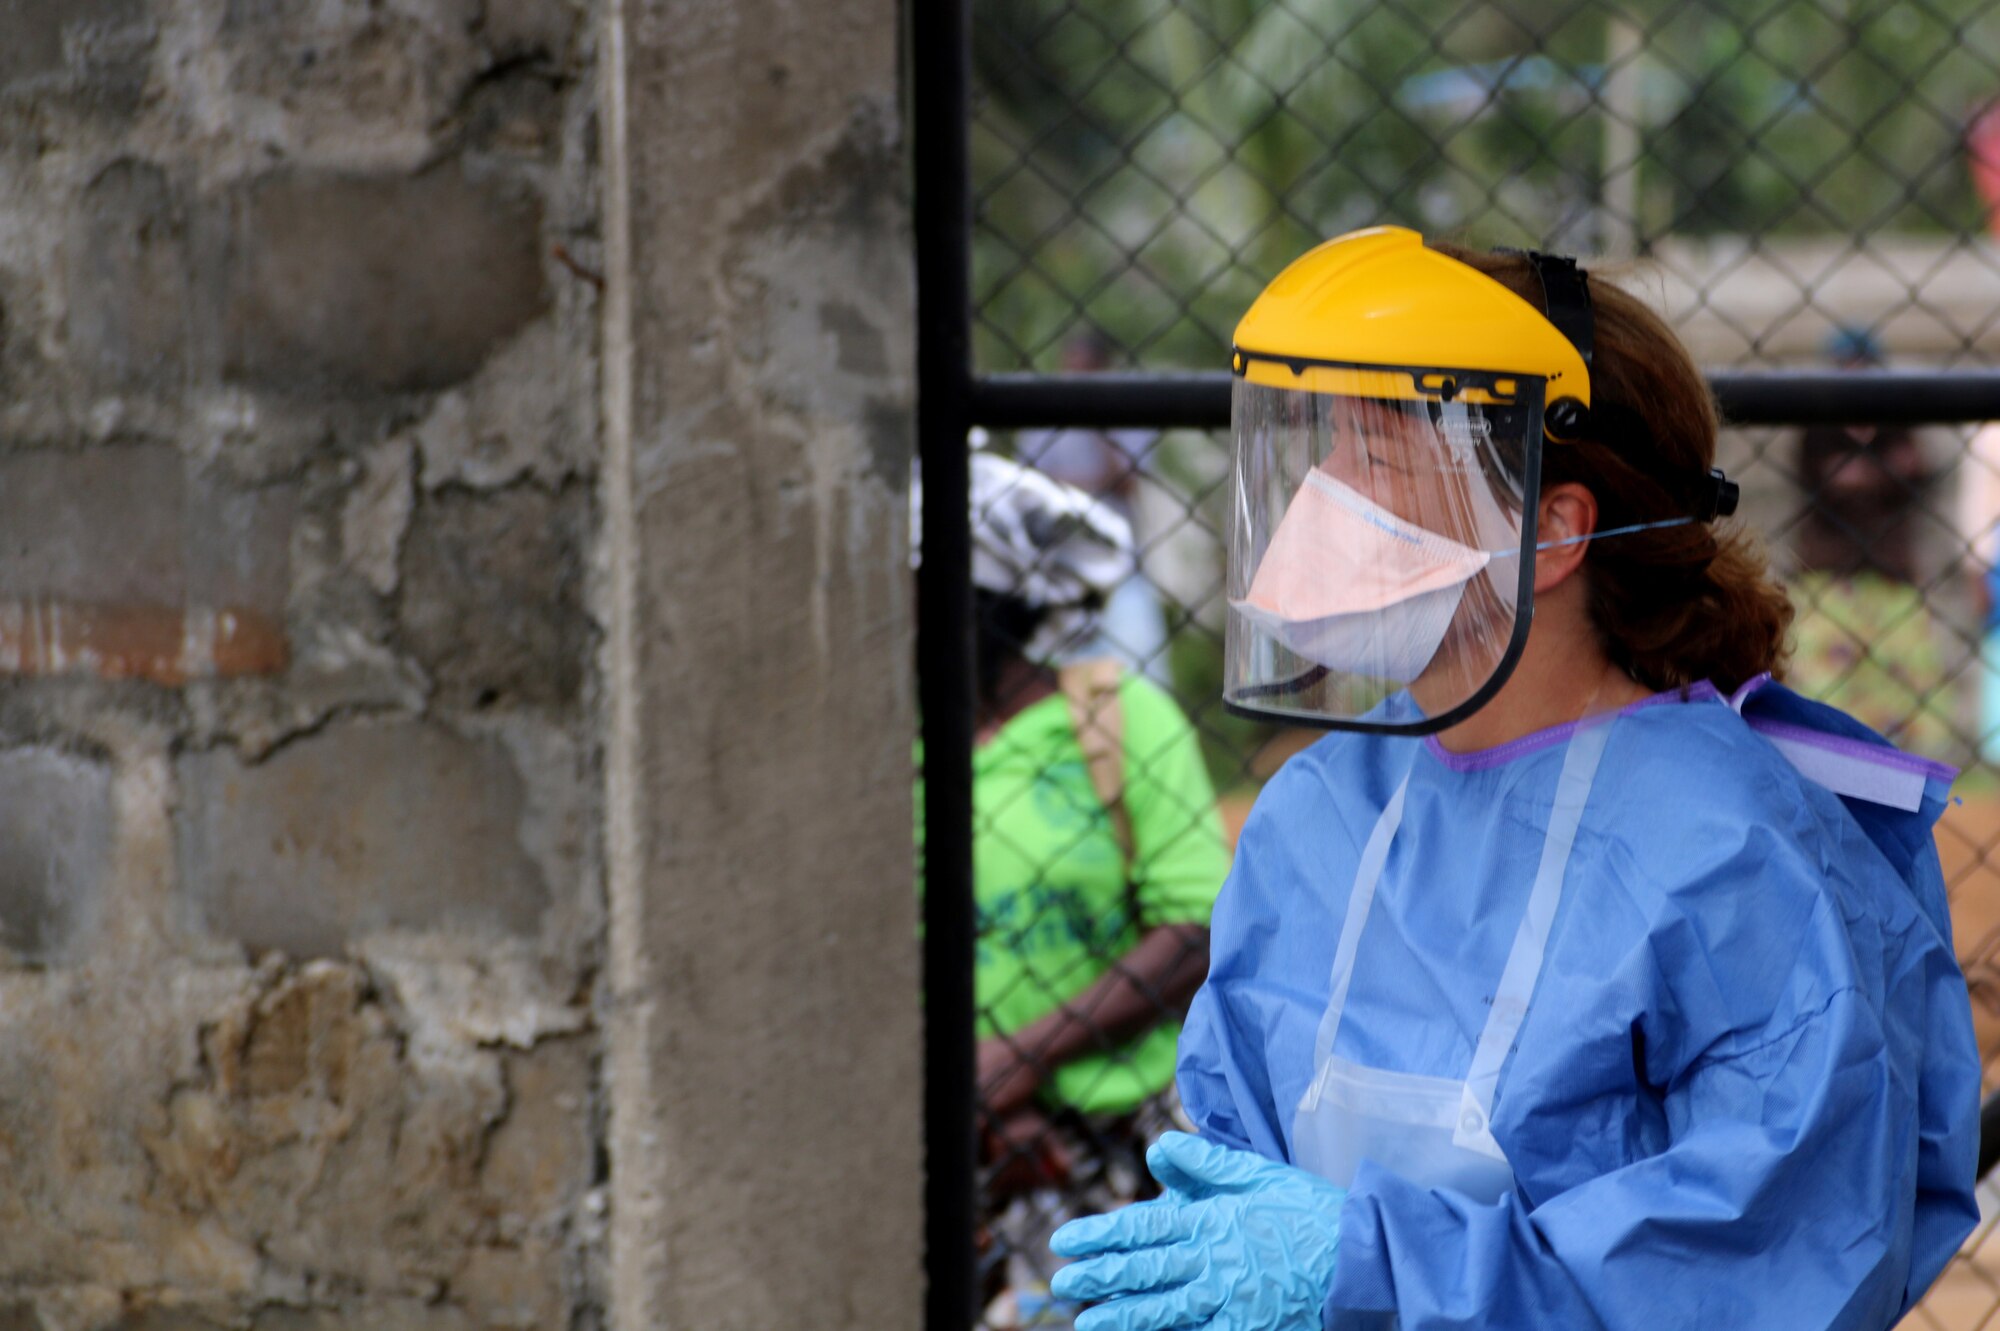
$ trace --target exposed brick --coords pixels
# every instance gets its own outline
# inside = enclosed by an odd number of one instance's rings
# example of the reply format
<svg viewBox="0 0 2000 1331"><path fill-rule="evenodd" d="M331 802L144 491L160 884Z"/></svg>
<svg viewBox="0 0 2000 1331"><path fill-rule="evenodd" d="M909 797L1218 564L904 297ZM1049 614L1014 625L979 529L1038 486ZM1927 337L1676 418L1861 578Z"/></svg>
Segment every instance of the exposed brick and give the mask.
<svg viewBox="0 0 2000 1331"><path fill-rule="evenodd" d="M39 746L0 752L0 942L17 958L38 962L61 960L95 915L111 862L114 829L109 769L104 764Z"/></svg>
<svg viewBox="0 0 2000 1331"><path fill-rule="evenodd" d="M266 673L282 668L286 651L280 624L289 591L289 545L298 499L289 487L240 490L187 461L168 445L146 445L78 451L46 450L0 456L0 669L37 675L85 669L111 677L141 677L169 684L197 676Z"/></svg>
<svg viewBox="0 0 2000 1331"><path fill-rule="evenodd" d="M457 384L547 306L539 201L520 184L449 161L416 175L329 175L284 171L248 180L216 196L191 197L156 164L124 158L104 169L80 197L66 250L70 346L101 383L177 387L188 374L214 375L277 392L421 391ZM491 135L527 135L533 148L544 129L529 103L494 102Z"/></svg>
<svg viewBox="0 0 2000 1331"><path fill-rule="evenodd" d="M597 446L594 293L551 258L556 235L601 269L589 0L0 0L0 572L0 990L0 1331L338 1331L596 1325L603 1209L581 1210L598 1166L592 966L602 939L594 726L573 702L592 643L577 603ZM465 655L405 631L406 607L422 632L517 633L525 640ZM519 484L540 496L496 496L498 519L454 513L413 552L416 525ZM28 677L82 672L168 684L236 676L178 692ZM528 553L491 560L468 548L486 535L525 541ZM486 595L548 599L519 618ZM476 718L432 704L498 699ZM571 651L551 685L547 656Z"/></svg>
<svg viewBox="0 0 2000 1331"><path fill-rule="evenodd" d="M402 621L408 643L431 672L445 702L481 708L506 703L565 705L576 698L588 652L588 622L582 604L582 549L587 517L581 490L573 487L553 495L527 486L489 494L448 491L426 498L404 547Z"/></svg>
<svg viewBox="0 0 2000 1331"><path fill-rule="evenodd" d="M104 605L46 600L0 602L0 674L35 676L85 674L109 680L139 679L175 688L193 679L274 675L285 669L289 646L282 625L270 617L238 606L209 609L135 605Z"/></svg>
<svg viewBox="0 0 2000 1331"><path fill-rule="evenodd" d="M300 966L265 965L225 997L201 1005L198 1046L181 1055L172 1089L159 1088L166 1112L139 1113L137 1135L150 1165L140 1214L159 1217L165 1234L203 1225L208 1247L252 1251L272 1279L262 1287L328 1298L357 1313L370 1302L438 1298L469 1247L487 1241L491 1203L479 1184L482 1143L509 1109L495 1056L475 1049L420 1046L359 965L320 960ZM123 1245L142 1253L162 1240L135 1223ZM24 1146L42 1146L53 1134L31 1126ZM225 1287L228 1293L249 1292L252 1280Z"/></svg>
<svg viewBox="0 0 2000 1331"><path fill-rule="evenodd" d="M349 940L393 928L488 934L533 934L549 901L549 890L517 834L524 816L522 780L502 747L416 722L346 725L296 741L257 766L247 766L227 751L189 753L180 760L179 850L181 878L195 911L214 935L236 938L253 950L274 949L309 958L340 955Z"/></svg>
<svg viewBox="0 0 2000 1331"><path fill-rule="evenodd" d="M495 347L537 315L548 302L542 263L540 202L522 188L450 162L413 177L351 177L282 172L247 183L217 202L205 224L203 266L224 290L220 331L226 375L276 392L316 383L339 390L417 391L444 387L468 377Z"/></svg>

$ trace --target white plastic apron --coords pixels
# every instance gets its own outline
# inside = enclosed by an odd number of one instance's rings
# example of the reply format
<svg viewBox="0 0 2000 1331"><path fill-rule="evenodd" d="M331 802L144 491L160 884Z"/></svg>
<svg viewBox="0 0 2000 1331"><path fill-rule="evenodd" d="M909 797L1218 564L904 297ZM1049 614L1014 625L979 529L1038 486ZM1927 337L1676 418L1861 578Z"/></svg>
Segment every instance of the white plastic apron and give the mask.
<svg viewBox="0 0 2000 1331"><path fill-rule="evenodd" d="M1333 1053L1361 937L1392 840L1401 820L1409 776L1397 787L1364 848L1332 967L1330 997L1315 1043L1315 1075L1297 1109L1293 1129L1293 1162L1343 1187L1351 1186L1359 1161L1365 1158L1422 1187L1451 1189L1479 1202L1494 1202L1513 1188L1513 1171L1489 1128L1498 1075L1522 1024L1542 966L1576 832L1613 720L1580 727L1571 739L1558 782L1535 882L1469 1069L1463 1080L1388 1071L1356 1064Z"/></svg>

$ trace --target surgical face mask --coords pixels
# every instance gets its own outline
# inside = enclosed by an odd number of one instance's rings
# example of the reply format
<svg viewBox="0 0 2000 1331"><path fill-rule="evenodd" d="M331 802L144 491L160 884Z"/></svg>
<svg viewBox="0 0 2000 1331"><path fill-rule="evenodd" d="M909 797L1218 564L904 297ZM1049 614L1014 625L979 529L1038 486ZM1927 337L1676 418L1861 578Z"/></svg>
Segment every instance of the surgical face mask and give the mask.
<svg viewBox="0 0 2000 1331"><path fill-rule="evenodd" d="M1492 563L1492 554L1411 524L1349 486L1316 469L1310 472L1274 533L1245 597L1231 603L1246 619L1299 656L1333 670L1407 684L1421 675L1438 653L1469 581ZM1516 589L1511 567L1503 565L1491 582L1511 609ZM1480 513L1480 528L1507 521L1484 495L1492 514Z"/></svg>

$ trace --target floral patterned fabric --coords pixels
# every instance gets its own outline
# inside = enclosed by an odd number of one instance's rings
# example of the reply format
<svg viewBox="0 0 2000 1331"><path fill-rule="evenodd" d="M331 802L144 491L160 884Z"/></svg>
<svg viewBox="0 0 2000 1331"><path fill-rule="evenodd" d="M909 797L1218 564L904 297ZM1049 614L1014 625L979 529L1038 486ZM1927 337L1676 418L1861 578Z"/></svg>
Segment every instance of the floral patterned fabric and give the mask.
<svg viewBox="0 0 2000 1331"><path fill-rule="evenodd" d="M1946 681L1934 623L1919 588L1869 572L1848 576L1807 572L1794 580L1792 591L1798 614L1794 627L1795 645L1788 681L1798 691L1838 707L1910 752L1949 760L1953 748L1952 695Z"/></svg>

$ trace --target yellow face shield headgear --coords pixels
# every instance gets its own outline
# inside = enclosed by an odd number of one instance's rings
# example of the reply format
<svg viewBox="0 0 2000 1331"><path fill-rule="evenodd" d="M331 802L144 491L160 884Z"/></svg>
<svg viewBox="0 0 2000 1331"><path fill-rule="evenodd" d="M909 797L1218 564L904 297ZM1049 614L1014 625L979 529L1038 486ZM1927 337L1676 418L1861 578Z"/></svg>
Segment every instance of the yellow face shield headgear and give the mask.
<svg viewBox="0 0 2000 1331"><path fill-rule="evenodd" d="M1504 683L1525 645L1532 610L1535 522L1543 442L1573 439L1590 426L1592 318L1586 276L1571 260L1534 254L1548 308L1537 309L1498 281L1426 245L1415 232L1383 226L1324 243L1286 268L1255 302L1235 331L1233 412L1235 466L1227 590L1231 607L1225 650L1225 702L1236 710L1286 722L1419 734L1446 728L1482 706Z"/></svg>

